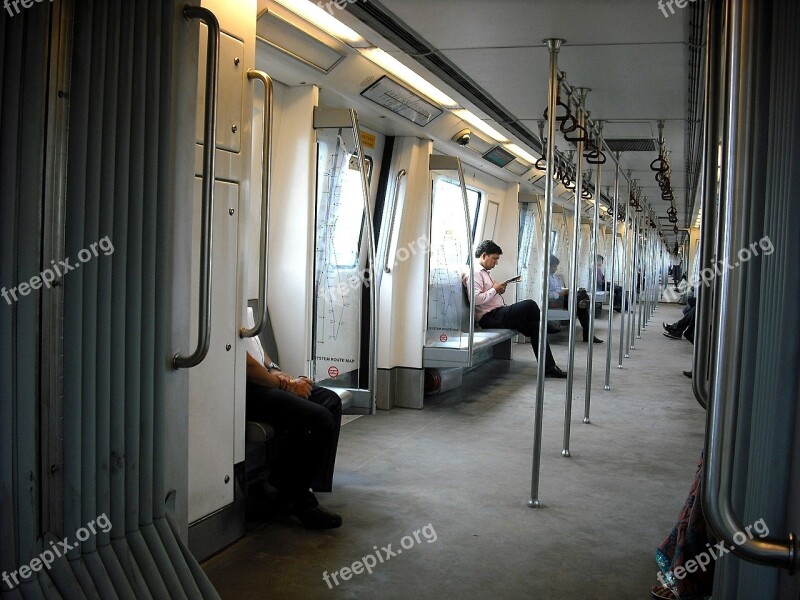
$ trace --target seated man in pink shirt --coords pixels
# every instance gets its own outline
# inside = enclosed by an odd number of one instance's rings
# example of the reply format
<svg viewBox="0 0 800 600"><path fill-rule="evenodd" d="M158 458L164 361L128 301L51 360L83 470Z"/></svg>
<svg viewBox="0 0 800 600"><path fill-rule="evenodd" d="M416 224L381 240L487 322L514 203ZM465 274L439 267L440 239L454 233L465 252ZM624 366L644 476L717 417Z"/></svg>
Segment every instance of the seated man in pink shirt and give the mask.
<svg viewBox="0 0 800 600"><path fill-rule="evenodd" d="M483 328L506 328L516 330L530 338L534 353L538 357L538 344L540 321L540 309L535 301L528 299L506 306L502 296L508 284L493 281L489 273L498 263L502 250L497 244L490 240L485 240L477 246L475 253L476 261L474 265L473 290L475 301L475 321ZM556 365L549 344L546 343L545 376L557 378L566 378L567 374Z"/></svg>

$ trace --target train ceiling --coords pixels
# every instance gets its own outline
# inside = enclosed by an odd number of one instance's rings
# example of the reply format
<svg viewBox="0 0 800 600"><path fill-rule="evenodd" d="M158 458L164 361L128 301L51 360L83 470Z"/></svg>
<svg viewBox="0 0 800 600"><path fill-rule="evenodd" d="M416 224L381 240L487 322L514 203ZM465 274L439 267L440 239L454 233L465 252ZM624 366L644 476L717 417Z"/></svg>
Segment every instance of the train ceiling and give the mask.
<svg viewBox="0 0 800 600"><path fill-rule="evenodd" d="M672 172L671 179L680 226L690 225L692 201L687 199L686 150L691 53L689 46L691 7L662 12L654 0L555 0L545 1L503 0L358 0L346 6L347 16L342 19L356 27L365 23L384 38L381 46L402 62L422 73L421 65L462 94L479 114L501 116L486 122L505 128L525 142L518 130L538 136L538 122L547 103L548 52L541 40L555 36L566 40L559 54L559 69L565 72L570 85L593 88L585 102L593 120L605 120L604 136L610 140L624 139L629 148L645 147L658 137L658 121L662 119ZM659 155L657 150L623 152L621 162L625 169L630 169L661 220L664 231L671 233L672 226L666 220L669 203L664 201L649 164ZM613 184L613 169L606 168L603 185ZM489 99L483 104L480 93L469 94L472 84ZM569 142L558 139L559 150L570 150ZM462 74L466 87L459 91L457 73ZM419 47L427 47L427 51L414 56Z"/></svg>

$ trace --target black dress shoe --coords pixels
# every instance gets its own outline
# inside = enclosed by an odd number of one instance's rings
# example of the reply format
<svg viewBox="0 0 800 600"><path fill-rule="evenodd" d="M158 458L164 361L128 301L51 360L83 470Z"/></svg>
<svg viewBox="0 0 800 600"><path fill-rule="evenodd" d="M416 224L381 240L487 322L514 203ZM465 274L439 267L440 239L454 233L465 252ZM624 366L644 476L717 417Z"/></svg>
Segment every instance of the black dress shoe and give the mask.
<svg viewBox="0 0 800 600"><path fill-rule="evenodd" d="M561 370L558 366L554 365L552 368L546 369L545 373L545 377L558 378L567 378L567 373Z"/></svg>
<svg viewBox="0 0 800 600"><path fill-rule="evenodd" d="M663 333L664 336L673 339L681 340L681 334L670 330Z"/></svg>
<svg viewBox="0 0 800 600"><path fill-rule="evenodd" d="M692 371L683 371L683 375L691 379L692 377Z"/></svg>
<svg viewBox="0 0 800 600"><path fill-rule="evenodd" d="M593 342L593 343L598 344L600 344L604 342L605 341L601 339L595 336L594 335Z"/></svg>

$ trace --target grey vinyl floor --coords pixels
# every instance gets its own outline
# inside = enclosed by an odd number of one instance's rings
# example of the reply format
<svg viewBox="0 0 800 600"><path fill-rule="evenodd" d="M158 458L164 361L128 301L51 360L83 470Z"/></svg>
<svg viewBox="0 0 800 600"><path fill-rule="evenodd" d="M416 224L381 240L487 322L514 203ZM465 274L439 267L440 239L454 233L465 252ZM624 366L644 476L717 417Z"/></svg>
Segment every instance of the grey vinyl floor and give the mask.
<svg viewBox="0 0 800 600"><path fill-rule="evenodd" d="M614 332L610 391L604 391L606 344L595 345L590 424L583 424L587 344L578 344L575 357L574 401L571 423L571 458L561 457L566 381L546 379L539 509L529 509L536 365L530 345L515 344L512 361L493 361L466 376L461 388L426 398L424 410L394 409L354 420L343 426L333 494L319 494L322 505L343 515L343 528L326 532L309 531L287 519L272 520L254 527L244 538L202 565L223 599L279 598L294 599L404 598L427 599L648 599L656 574L654 551L673 526L689 490L703 444L704 412L692 396L690 380L681 373L690 368L692 346L684 340L670 340L662 335L661 321L673 322L681 316L680 305L661 304L621 370L617 368L618 334ZM567 363L567 335L561 334L552 340L554 355L563 369ZM599 338L608 339L605 315L597 324Z"/></svg>

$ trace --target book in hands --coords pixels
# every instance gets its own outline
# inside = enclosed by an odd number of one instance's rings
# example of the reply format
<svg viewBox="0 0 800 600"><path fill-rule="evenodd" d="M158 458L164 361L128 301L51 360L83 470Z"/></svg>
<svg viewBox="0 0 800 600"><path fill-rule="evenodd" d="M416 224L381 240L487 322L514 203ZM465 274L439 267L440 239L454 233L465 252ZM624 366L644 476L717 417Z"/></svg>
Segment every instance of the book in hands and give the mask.
<svg viewBox="0 0 800 600"><path fill-rule="evenodd" d="M503 282L504 284L515 283L521 281L521 275L517 275Z"/></svg>

